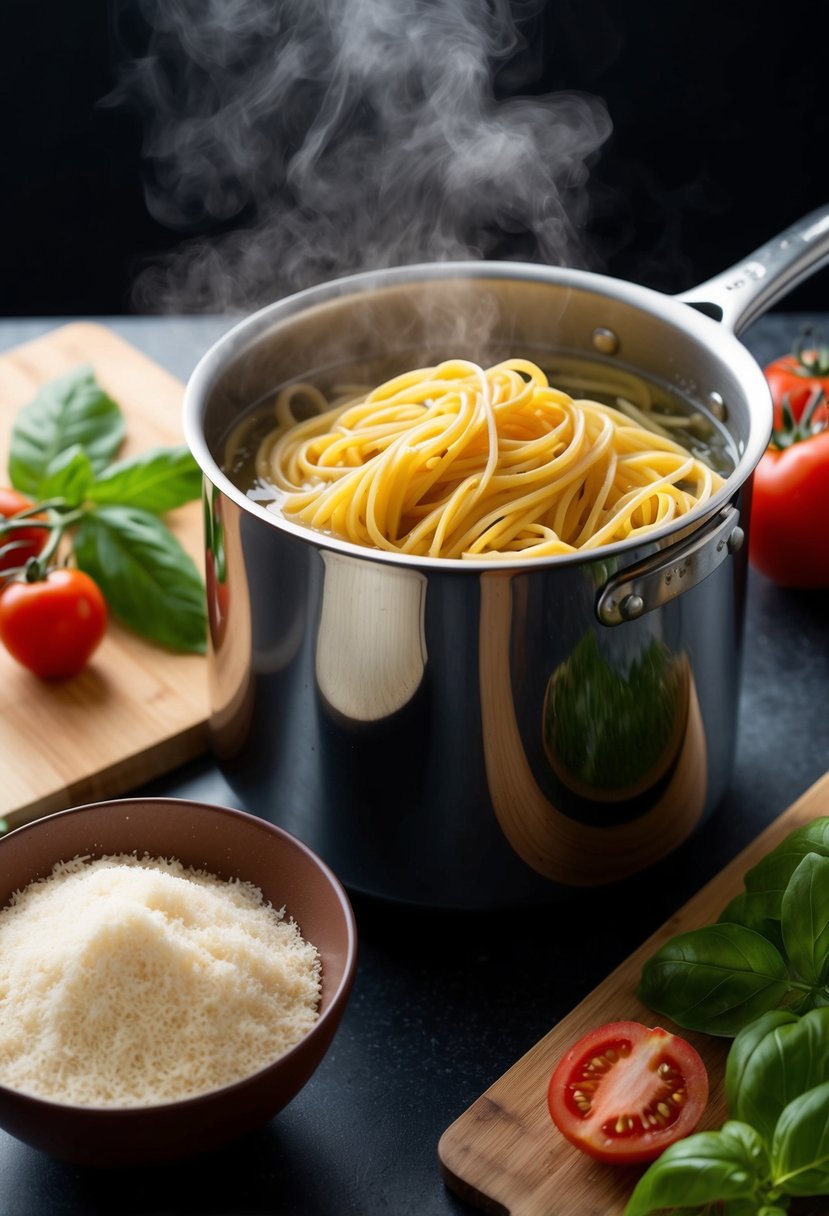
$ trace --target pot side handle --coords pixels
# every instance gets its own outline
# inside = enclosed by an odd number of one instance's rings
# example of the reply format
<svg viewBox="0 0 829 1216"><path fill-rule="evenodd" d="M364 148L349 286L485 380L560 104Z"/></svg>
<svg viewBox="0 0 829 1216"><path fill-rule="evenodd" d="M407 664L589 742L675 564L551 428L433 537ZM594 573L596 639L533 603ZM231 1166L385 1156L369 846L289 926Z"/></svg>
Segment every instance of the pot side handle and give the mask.
<svg viewBox="0 0 829 1216"><path fill-rule="evenodd" d="M719 321L737 336L802 281L829 262L829 203L804 217L735 265L697 286L674 297Z"/></svg>
<svg viewBox="0 0 829 1216"><path fill-rule="evenodd" d="M696 585L713 572L730 555L735 553L744 545L745 533L739 525L740 511L731 504L691 536L612 576L597 592L595 609L599 622L608 627L634 620L648 612L661 607Z"/></svg>

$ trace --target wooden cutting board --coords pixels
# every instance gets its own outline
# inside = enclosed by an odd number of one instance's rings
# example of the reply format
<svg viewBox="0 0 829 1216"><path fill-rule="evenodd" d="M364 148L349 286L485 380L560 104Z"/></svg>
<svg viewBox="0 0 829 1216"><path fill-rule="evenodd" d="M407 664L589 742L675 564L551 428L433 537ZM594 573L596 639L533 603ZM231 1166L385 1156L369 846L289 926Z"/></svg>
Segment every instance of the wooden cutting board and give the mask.
<svg viewBox="0 0 829 1216"><path fill-rule="evenodd" d="M205 660L200 656L169 653L110 621L106 637L85 671L67 682L43 682L15 663L0 646L0 815L10 827L60 809L121 794L206 750L207 694ZM32 398L40 385L81 364L91 364L100 383L123 409L128 434L120 455L130 455L153 446L183 443L180 418L183 384L107 329L94 323L74 323L55 330L0 357L0 479L7 484L7 455L13 421L18 409ZM166 516L166 521L202 570L203 564L201 505L196 501Z"/></svg>
<svg viewBox="0 0 829 1216"><path fill-rule="evenodd" d="M616 1168L595 1162L571 1146L556 1132L547 1113L546 1090L551 1072L569 1046L590 1029L605 1022L628 1019L673 1027L641 1004L634 995L643 963L673 935L715 921L729 900L743 888L743 874L795 828L829 812L829 776L828 772L605 980L463 1113L444 1133L437 1148L445 1181L454 1192L480 1210L500 1216L620 1216L642 1168ZM728 1115L721 1086L729 1040L680 1031L699 1051L709 1070L711 1097L699 1129L720 1126Z"/></svg>

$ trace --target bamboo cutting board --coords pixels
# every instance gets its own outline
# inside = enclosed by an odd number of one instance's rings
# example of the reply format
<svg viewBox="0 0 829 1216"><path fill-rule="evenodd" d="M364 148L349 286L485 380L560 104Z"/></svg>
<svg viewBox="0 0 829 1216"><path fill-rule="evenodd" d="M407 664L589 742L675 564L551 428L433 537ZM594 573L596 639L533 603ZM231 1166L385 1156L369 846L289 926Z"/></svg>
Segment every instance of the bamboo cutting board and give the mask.
<svg viewBox="0 0 829 1216"><path fill-rule="evenodd" d="M636 1000L635 992L643 962L673 935L716 920L726 903L743 888L743 874L795 828L829 812L829 776L828 772L605 980L463 1113L444 1133L437 1148L445 1181L454 1192L482 1211L500 1216L620 1216L642 1168L609 1166L595 1162L571 1146L557 1133L547 1114L546 1091L551 1072L569 1046L590 1029L605 1022L631 1019L651 1025L666 1023ZM711 1098L699 1129L720 1126L728 1115L721 1087L729 1040L680 1031L699 1051L709 1070Z"/></svg>
<svg viewBox="0 0 829 1216"><path fill-rule="evenodd" d="M60 809L121 794L206 750L207 697L205 663L201 656L169 653L110 622L105 639L82 674L65 682L42 682L12 660L0 646L0 815L10 827ZM98 379L124 412L127 437L119 456L183 442L180 419L183 384L107 329L94 323L74 323L55 330L0 357L0 479L7 483L7 457L12 424L18 409L32 399L40 385L83 363L91 364ZM202 570L201 506L196 501L168 515L165 520Z"/></svg>

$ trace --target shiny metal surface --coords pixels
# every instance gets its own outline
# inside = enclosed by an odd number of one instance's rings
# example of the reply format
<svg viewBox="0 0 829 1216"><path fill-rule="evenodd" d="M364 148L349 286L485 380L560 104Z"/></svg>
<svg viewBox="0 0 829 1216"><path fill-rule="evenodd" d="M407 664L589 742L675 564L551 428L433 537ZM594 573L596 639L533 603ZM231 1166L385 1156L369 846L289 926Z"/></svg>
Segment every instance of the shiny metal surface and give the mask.
<svg viewBox="0 0 829 1216"><path fill-rule="evenodd" d="M678 297L684 302L703 307L714 305L709 313L738 335L801 282L829 261L829 208L822 207L806 215L737 264Z"/></svg>
<svg viewBox="0 0 829 1216"><path fill-rule="evenodd" d="M414 267L339 281L281 302L237 326L202 360L187 389L186 436L205 473L209 547L219 586L211 614L210 673L213 739L226 775L245 807L284 826L317 850L351 889L405 902L464 907L512 905L557 897L569 887L608 883L643 869L678 845L718 803L730 773L735 738L745 578L745 549L717 551L704 576L655 608L609 628L595 614L600 589L690 538L718 513L731 508L748 528L751 473L767 442L772 415L766 382L754 361L729 331L677 300L599 276L518 264L475 263ZM288 380L322 377L343 363L386 374L452 353L485 361L503 352L595 356L595 329L609 329L618 341L613 359L673 387L702 408L714 393L722 400L737 461L733 476L700 516L590 555L509 563L421 559L376 553L294 526L246 497L221 471L224 436L243 411Z"/></svg>
<svg viewBox="0 0 829 1216"><path fill-rule="evenodd" d="M211 667L214 741L226 775L246 807L271 818L318 849L351 888L407 901L467 906L517 902L551 895L550 885L604 883L642 868L681 841L716 802L730 771L738 681L743 564L730 559L701 584L644 618L610 629L599 625L592 608L606 569L600 560L546 571L417 571L346 557L266 528L236 504L223 503L229 594L223 630L215 631Z"/></svg>
<svg viewBox="0 0 829 1216"><path fill-rule="evenodd" d="M733 506L728 508L694 531L689 538L647 559L635 567L626 566L622 573L611 578L598 593L596 607L597 617L604 625L617 625L660 607L708 577L729 555L737 552L744 544L744 531L739 526L739 513Z"/></svg>

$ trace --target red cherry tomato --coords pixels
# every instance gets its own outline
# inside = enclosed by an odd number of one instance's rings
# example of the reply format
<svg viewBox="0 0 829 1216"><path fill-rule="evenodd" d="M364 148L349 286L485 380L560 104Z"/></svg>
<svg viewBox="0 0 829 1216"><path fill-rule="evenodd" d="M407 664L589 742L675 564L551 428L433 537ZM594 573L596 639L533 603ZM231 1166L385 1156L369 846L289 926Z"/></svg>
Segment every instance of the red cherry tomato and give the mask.
<svg viewBox="0 0 829 1216"><path fill-rule="evenodd" d="M24 567L27 561L41 552L49 535L48 528L26 527L6 528L0 518L0 580L4 571ZM0 517L10 519L33 506L32 501L12 488L0 487Z"/></svg>
<svg viewBox="0 0 829 1216"><path fill-rule="evenodd" d="M0 639L14 658L39 676L46 678L66 678L81 671L102 639L107 624L107 610L103 595L95 582L82 571L71 568L61 568L49 572L44 579L32 582L11 581L0 594Z"/></svg>
<svg viewBox="0 0 829 1216"><path fill-rule="evenodd" d="M764 370L771 392L774 405L774 427L777 431L784 425L783 404L787 400L795 421L799 421L814 390L819 389L829 397L829 356L825 349L803 351L799 345L793 353L787 354L772 361ZM829 409L825 400L819 407L814 417L816 423L829 421Z"/></svg>
<svg viewBox="0 0 829 1216"><path fill-rule="evenodd" d="M829 427L783 448L769 446L755 471L752 501L749 555L752 565L771 580L783 586L801 588L829 587Z"/></svg>
<svg viewBox="0 0 829 1216"><path fill-rule="evenodd" d="M708 1100L707 1070L695 1049L683 1039L657 1027L652 1029L631 1020L606 1024L588 1033L568 1050L552 1074L548 1089L548 1105L554 1124L571 1143L599 1161L621 1164L643 1163L655 1159L665 1148L694 1131Z"/></svg>

